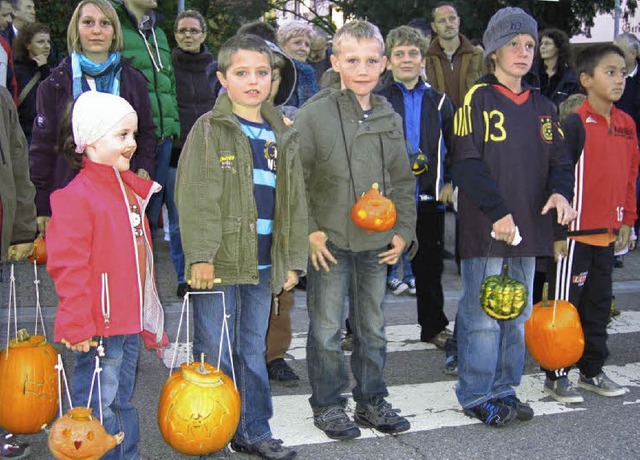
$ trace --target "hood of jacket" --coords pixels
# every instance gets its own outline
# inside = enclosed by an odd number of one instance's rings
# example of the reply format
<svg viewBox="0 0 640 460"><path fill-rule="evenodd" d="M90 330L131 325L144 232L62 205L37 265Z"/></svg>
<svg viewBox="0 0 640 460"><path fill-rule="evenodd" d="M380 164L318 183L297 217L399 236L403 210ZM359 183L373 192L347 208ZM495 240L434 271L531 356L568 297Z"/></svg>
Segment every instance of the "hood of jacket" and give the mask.
<svg viewBox="0 0 640 460"><path fill-rule="evenodd" d="M281 71L281 81L279 89L274 99L274 105L278 107L286 105L291 98L295 89L297 81L297 72L293 61L275 44L267 40L265 41L273 53L280 55L285 60L285 67Z"/></svg>

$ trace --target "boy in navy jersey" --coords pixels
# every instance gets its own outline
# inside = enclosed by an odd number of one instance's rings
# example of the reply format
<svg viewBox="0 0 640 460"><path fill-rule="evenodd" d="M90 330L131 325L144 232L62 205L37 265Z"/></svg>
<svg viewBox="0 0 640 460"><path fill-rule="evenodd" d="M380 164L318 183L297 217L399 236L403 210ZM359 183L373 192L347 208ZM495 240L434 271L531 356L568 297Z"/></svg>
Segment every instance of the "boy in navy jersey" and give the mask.
<svg viewBox="0 0 640 460"><path fill-rule="evenodd" d="M491 19L484 35L485 57L492 61L494 72L484 77L467 93L454 121L453 158L452 170L454 183L460 188L458 205L463 293L458 306L458 373L457 396L467 415L478 418L489 426L504 426L516 420L531 420L534 411L515 396L515 388L520 382L525 360L524 323L530 315L535 256L550 256L553 252L552 218L547 214L551 208L556 208L558 224L567 224L577 215L567 202L572 198L573 174L571 161L564 149L562 133L558 126L555 107L535 89L528 87L522 78L531 68L537 37L537 22L520 8L507 7L498 11ZM526 310L514 320L497 321L485 314L480 305L481 284L486 277L499 274L504 263L509 265L509 276L523 282L529 292ZM517 230L523 239L518 245Z"/></svg>
<svg viewBox="0 0 640 460"><path fill-rule="evenodd" d="M244 34L229 39L219 50L217 75L226 92L219 96L213 109L198 119L187 138L179 161L176 185L176 201L181 217L182 240L191 288L198 290L212 290L215 278L220 278L226 302L236 381L242 400L241 421L231 444L234 450L260 456L264 459L292 459L296 452L283 446L281 441L272 438L269 423L272 413L269 381L265 360L265 341L272 295L294 288L299 276L305 273L308 253L306 204L303 173L297 147L296 133L285 125L279 111L266 101L271 91L273 55L267 43L256 35ZM193 299L194 313L194 355L205 353L208 362L216 364L223 314L220 295L195 295ZM230 376L230 364L227 354L223 354L222 370Z"/></svg>
<svg viewBox="0 0 640 460"><path fill-rule="evenodd" d="M561 262L561 273L567 275L560 278L560 298L570 301L578 308L585 337L585 349L577 365L580 371L578 387L608 397L624 395L629 390L613 382L602 370L608 354L606 326L609 318L612 293L611 285L614 251L626 246L636 217L636 182L638 162L638 141L633 119L613 105L623 94L627 70L623 51L611 43L588 46L577 55L576 65L581 85L587 90L587 98L575 112L567 117L563 123L567 141L575 164L575 194L574 203L579 215L569 228L569 239L561 238L556 245L556 253L566 255ZM582 396L573 389L567 378L568 368L547 372L544 391L560 402L582 402Z"/></svg>

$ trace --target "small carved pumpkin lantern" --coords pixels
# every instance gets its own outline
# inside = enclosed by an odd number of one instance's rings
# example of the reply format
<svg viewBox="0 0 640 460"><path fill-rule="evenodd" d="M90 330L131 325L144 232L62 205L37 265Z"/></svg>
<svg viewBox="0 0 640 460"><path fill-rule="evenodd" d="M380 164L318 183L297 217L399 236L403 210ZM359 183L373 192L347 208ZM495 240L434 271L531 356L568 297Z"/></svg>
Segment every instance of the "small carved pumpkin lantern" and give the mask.
<svg viewBox="0 0 640 460"><path fill-rule="evenodd" d="M386 231L390 229L395 225L397 214L394 203L380 193L378 183L374 183L369 191L365 193L356 201L351 210L351 216L353 221L357 226L370 232L379 231Z"/></svg>
<svg viewBox="0 0 640 460"><path fill-rule="evenodd" d="M54 418L58 409L58 400L57 373L55 368L57 361L57 353L51 344L47 342L43 336L37 335L30 336L25 329L21 329L18 333L16 338L10 340L7 348L0 351L0 426L13 433L20 434L30 434L39 432L43 425L50 423Z"/></svg>
<svg viewBox="0 0 640 460"><path fill-rule="evenodd" d="M47 253L45 240L43 236L39 236L34 242L33 254L27 258L28 260L33 263L35 259L36 265L46 264L47 260Z"/></svg>
<svg viewBox="0 0 640 460"><path fill-rule="evenodd" d="M100 458L107 452L123 441L124 433L120 432L114 436L107 433L99 420L92 416L92 408L82 407L75 407L70 409L52 425L48 440L49 449L57 460L96 460Z"/></svg>
<svg viewBox="0 0 640 460"><path fill-rule="evenodd" d="M528 350L534 359L545 369L554 370L570 366L576 363L582 356L585 344L583 331L578 311L572 303L562 300L548 301L548 283L544 283L542 301L535 304L531 316L525 324L525 339Z"/></svg>
<svg viewBox="0 0 640 460"><path fill-rule="evenodd" d="M181 369L173 373L166 381L161 391L158 410L158 421L160 432L167 443L179 452L190 455L203 455L221 450L227 445L235 433L240 419L241 400L232 380L216 367L204 362L203 356L200 363L182 364Z"/></svg>
<svg viewBox="0 0 640 460"><path fill-rule="evenodd" d="M483 310L491 317L498 320L506 320L513 319L519 316L525 308L527 300L527 289L524 284L508 276L508 265L504 264L502 274L487 277L482 283L480 299Z"/></svg>

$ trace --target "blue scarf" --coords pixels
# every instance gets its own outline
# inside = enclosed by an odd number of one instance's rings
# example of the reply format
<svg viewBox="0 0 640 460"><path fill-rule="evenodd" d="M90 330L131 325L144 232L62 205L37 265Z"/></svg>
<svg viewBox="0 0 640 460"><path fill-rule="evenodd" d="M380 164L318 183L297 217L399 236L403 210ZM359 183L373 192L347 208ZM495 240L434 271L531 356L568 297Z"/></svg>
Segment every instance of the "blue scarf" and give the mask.
<svg viewBox="0 0 640 460"><path fill-rule="evenodd" d="M73 84L73 96L75 101L83 92L82 85L83 74L94 77L97 91L111 94L118 95L120 90L121 56L120 52L111 53L106 61L102 63L96 63L92 61L84 55L73 52L71 56L71 60Z"/></svg>

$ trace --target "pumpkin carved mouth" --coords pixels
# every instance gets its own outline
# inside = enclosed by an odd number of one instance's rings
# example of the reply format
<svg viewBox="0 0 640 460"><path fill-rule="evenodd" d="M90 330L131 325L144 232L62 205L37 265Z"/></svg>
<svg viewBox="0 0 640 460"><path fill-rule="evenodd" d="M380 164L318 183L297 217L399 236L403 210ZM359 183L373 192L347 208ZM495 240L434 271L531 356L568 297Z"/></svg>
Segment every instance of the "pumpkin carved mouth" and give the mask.
<svg viewBox="0 0 640 460"><path fill-rule="evenodd" d="M82 445L82 441L74 441L74 445L77 451L78 450L80 449Z"/></svg>

